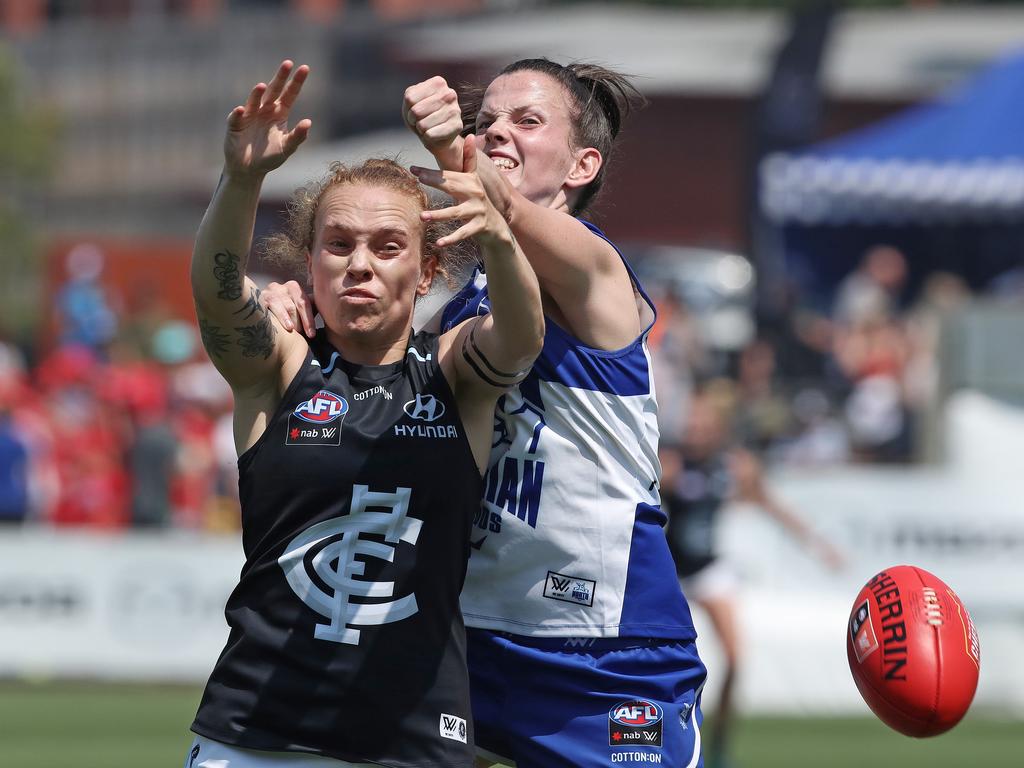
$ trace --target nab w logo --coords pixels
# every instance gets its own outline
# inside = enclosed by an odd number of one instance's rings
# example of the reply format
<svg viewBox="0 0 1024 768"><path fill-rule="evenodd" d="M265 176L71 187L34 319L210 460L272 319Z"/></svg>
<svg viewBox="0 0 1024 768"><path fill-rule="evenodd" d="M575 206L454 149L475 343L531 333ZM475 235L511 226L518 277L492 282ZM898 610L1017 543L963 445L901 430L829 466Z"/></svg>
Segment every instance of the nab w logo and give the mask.
<svg viewBox="0 0 1024 768"><path fill-rule="evenodd" d="M423 521L407 516L411 490L399 487L393 493L371 492L366 485L355 485L353 490L350 514L313 525L291 541L278 561L291 588L306 605L328 619L329 623L315 625L314 637L321 640L358 645L361 631L353 627L380 625L400 621L416 614L418 610L415 592L386 602L379 598L394 598L395 582L378 582L355 578L364 574L366 564L362 558L370 557L392 562L400 540L415 546ZM378 598L374 603L358 602L358 598ZM374 534L378 537L372 540L362 538L362 534ZM370 507L389 511L369 511Z"/></svg>
<svg viewBox="0 0 1024 768"><path fill-rule="evenodd" d="M445 407L444 403L431 394L425 394L417 393L415 400L407 402L403 407L405 413L414 419L424 421L431 422L435 421L443 416L445 412Z"/></svg>
<svg viewBox="0 0 1024 768"><path fill-rule="evenodd" d="M294 413L298 418L311 423L320 424L328 423L345 414L348 409L348 404L345 399L327 390L321 390L308 400L300 404L295 408Z"/></svg>

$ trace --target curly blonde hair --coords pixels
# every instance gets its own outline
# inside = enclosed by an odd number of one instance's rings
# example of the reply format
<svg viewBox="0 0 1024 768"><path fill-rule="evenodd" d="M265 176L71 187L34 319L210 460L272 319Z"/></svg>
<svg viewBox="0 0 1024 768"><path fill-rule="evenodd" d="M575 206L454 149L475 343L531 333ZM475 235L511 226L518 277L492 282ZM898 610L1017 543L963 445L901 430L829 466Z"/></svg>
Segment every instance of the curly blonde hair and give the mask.
<svg viewBox="0 0 1024 768"><path fill-rule="evenodd" d="M451 204L448 200L432 201L426 190L411 172L393 160L385 158L373 158L351 167L339 162L331 163L326 174L296 190L287 206L283 231L269 236L262 241L262 252L266 259L297 276L305 275L306 255L313 245L317 212L324 196L330 189L347 184L364 184L369 186L386 188L407 196L417 203L420 210L439 209ZM476 258L473 246L467 243L460 243L442 248L436 245L438 239L457 228L458 222L424 222L421 249L423 257L434 256L437 260L437 271L453 289L453 279L469 263Z"/></svg>

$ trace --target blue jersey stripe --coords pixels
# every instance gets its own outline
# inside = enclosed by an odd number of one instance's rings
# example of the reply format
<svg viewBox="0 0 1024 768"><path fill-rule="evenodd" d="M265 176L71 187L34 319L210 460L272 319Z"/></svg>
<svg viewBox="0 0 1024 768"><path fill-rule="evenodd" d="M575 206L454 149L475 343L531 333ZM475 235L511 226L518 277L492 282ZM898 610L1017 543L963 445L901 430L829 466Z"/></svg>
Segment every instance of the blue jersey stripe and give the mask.
<svg viewBox="0 0 1024 768"><path fill-rule="evenodd" d="M652 378L649 363L643 344L650 326L631 344L620 350L606 351L587 347L553 322L550 318L546 318L547 330L542 351L533 368L531 375L545 381L571 387L621 396L650 395ZM486 314L489 310L486 285L479 278L481 273L478 268L464 287L449 301L442 315L442 330L446 331L469 318ZM637 290L653 311L654 305L643 289L627 262L622 260ZM615 247L613 243L595 225L581 219L581 223L593 233Z"/></svg>
<svg viewBox="0 0 1024 768"><path fill-rule="evenodd" d="M624 350L607 352L580 346L579 342L548 319L547 329L541 354L534 364L533 372L540 380L572 387L622 396L648 395L651 390L651 376L648 359L642 345L642 339L635 342Z"/></svg>
<svg viewBox="0 0 1024 768"><path fill-rule="evenodd" d="M663 617L668 622L669 616L675 625L688 628L687 637L696 637L689 609L675 576L676 572L663 527L667 518L659 507L641 503L636 509L619 632L620 636L643 636L647 634L657 635L659 625L652 626L652 617Z"/></svg>

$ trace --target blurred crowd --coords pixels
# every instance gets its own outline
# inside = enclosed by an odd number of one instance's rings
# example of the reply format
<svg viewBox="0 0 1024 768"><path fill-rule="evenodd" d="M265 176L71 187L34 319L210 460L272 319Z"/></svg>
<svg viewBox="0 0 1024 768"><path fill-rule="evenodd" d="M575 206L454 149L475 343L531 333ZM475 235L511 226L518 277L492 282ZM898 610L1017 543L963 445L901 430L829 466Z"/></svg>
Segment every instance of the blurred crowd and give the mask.
<svg viewBox="0 0 1024 768"><path fill-rule="evenodd" d="M83 245L68 254L66 282L54 298L55 344L30 366L23 351L8 343L0 343L0 522L11 524L26 522L105 529L172 526L209 530L235 530L238 526L236 460L231 428L231 393L200 347L193 323L162 317L128 317L118 310L119 301L102 287L103 255L97 248Z"/></svg>
<svg viewBox="0 0 1024 768"><path fill-rule="evenodd" d="M699 318L673 293L660 298L660 321L652 336L663 439L678 443L687 426L688 406L697 390L710 396L729 418L733 441L755 452L769 464L816 466L852 462L907 462L922 459L928 420L924 417L939 396L939 347L941 323L971 298L971 290L960 276L936 271L925 277L908 302L908 263L896 247L881 244L868 249L857 268L841 279L828 310L815 309L794 293L781 320L763 324L741 349L724 352L706 346L699 330Z"/></svg>
<svg viewBox="0 0 1024 768"><path fill-rule="evenodd" d="M53 347L28 364L23 350L0 342L0 522L85 526L104 529L170 527L234 531L238 526L236 458L231 429L231 393L203 352L192 321L125 312L104 288L102 252L84 245L69 252L64 283L54 298ZM659 320L651 334L663 442L675 446L683 440L695 392L708 396L727 420L730 444L744 447L769 465L817 466L853 462L908 462L920 458L925 411L938 395L940 323L972 296L967 284L954 274L936 272L924 278L908 304L908 265L901 251L883 244L869 250L838 287L828 313L805 306L795 297L782 322L761 326L741 348L727 351L710 346L697 316L672 291L659 296ZM998 283L1002 291L1024 284L1008 278Z"/></svg>

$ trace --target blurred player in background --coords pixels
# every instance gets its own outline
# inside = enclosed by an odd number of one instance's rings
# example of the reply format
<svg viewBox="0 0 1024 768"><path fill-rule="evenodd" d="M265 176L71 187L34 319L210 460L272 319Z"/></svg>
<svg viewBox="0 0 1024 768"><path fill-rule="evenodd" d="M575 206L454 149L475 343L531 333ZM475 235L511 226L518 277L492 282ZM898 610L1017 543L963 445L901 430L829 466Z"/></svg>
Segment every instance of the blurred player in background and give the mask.
<svg viewBox="0 0 1024 768"><path fill-rule="evenodd" d="M653 306L614 245L598 228L579 218L601 188L621 121L640 96L624 76L583 62L564 66L540 58L510 64L481 92L471 95L461 108L456 92L439 76L408 88L404 97L403 117L443 168L457 167L464 149L463 128L479 140L478 167L481 179L540 278L547 329L542 353L528 378L499 401L494 442L482 506L476 518L469 572L461 601L468 629L472 697L478 748L484 757L527 768L606 766L610 762L655 761L687 768L700 765L699 700L706 672L697 654L691 615L679 587L663 530L665 517L660 510L657 411L646 339L655 317ZM443 310L444 328L491 311L488 276L480 269ZM277 290L271 306L279 317L300 316L309 333L312 317L304 300Z"/></svg>
<svg viewBox="0 0 1024 768"><path fill-rule="evenodd" d="M745 502L774 519L832 568L842 566L842 555L781 503L766 485L761 464L753 453L731 445L729 429L729 394L708 386L693 398L678 438L666 434L661 447L663 505L669 517L668 538L684 593L706 612L723 652L725 669L719 684L719 697L709 736L708 765L718 768L729 765L727 760L736 678L742 654L737 617L738 574L735 565L720 556L715 543L722 508L732 502Z"/></svg>
<svg viewBox="0 0 1024 768"><path fill-rule="evenodd" d="M261 84L229 115L223 176L198 232L192 265L192 284L204 345L235 394L234 427L239 459L245 566L225 609L231 636L209 680L192 728L197 734L185 763L190 768L251 768L290 765L386 765L394 768L472 766L473 744L463 623L458 603L469 551L468 531L480 500L496 399L523 376L542 345L543 321L537 280L478 180L472 143L458 172L424 174L424 180L451 194L455 208L427 211L427 196L413 175L390 160L372 160L352 169L334 165L328 177L297 192L286 232L270 242L273 251L306 267L325 327L311 339L283 332L258 301L259 290L245 272L262 179L301 145L311 126L307 119L288 129L289 112L309 71L285 61L269 85ZM468 320L442 335L412 332L413 302L428 290L446 247L473 236L492 279L493 314ZM460 229L438 239L436 222L462 221Z"/></svg>

